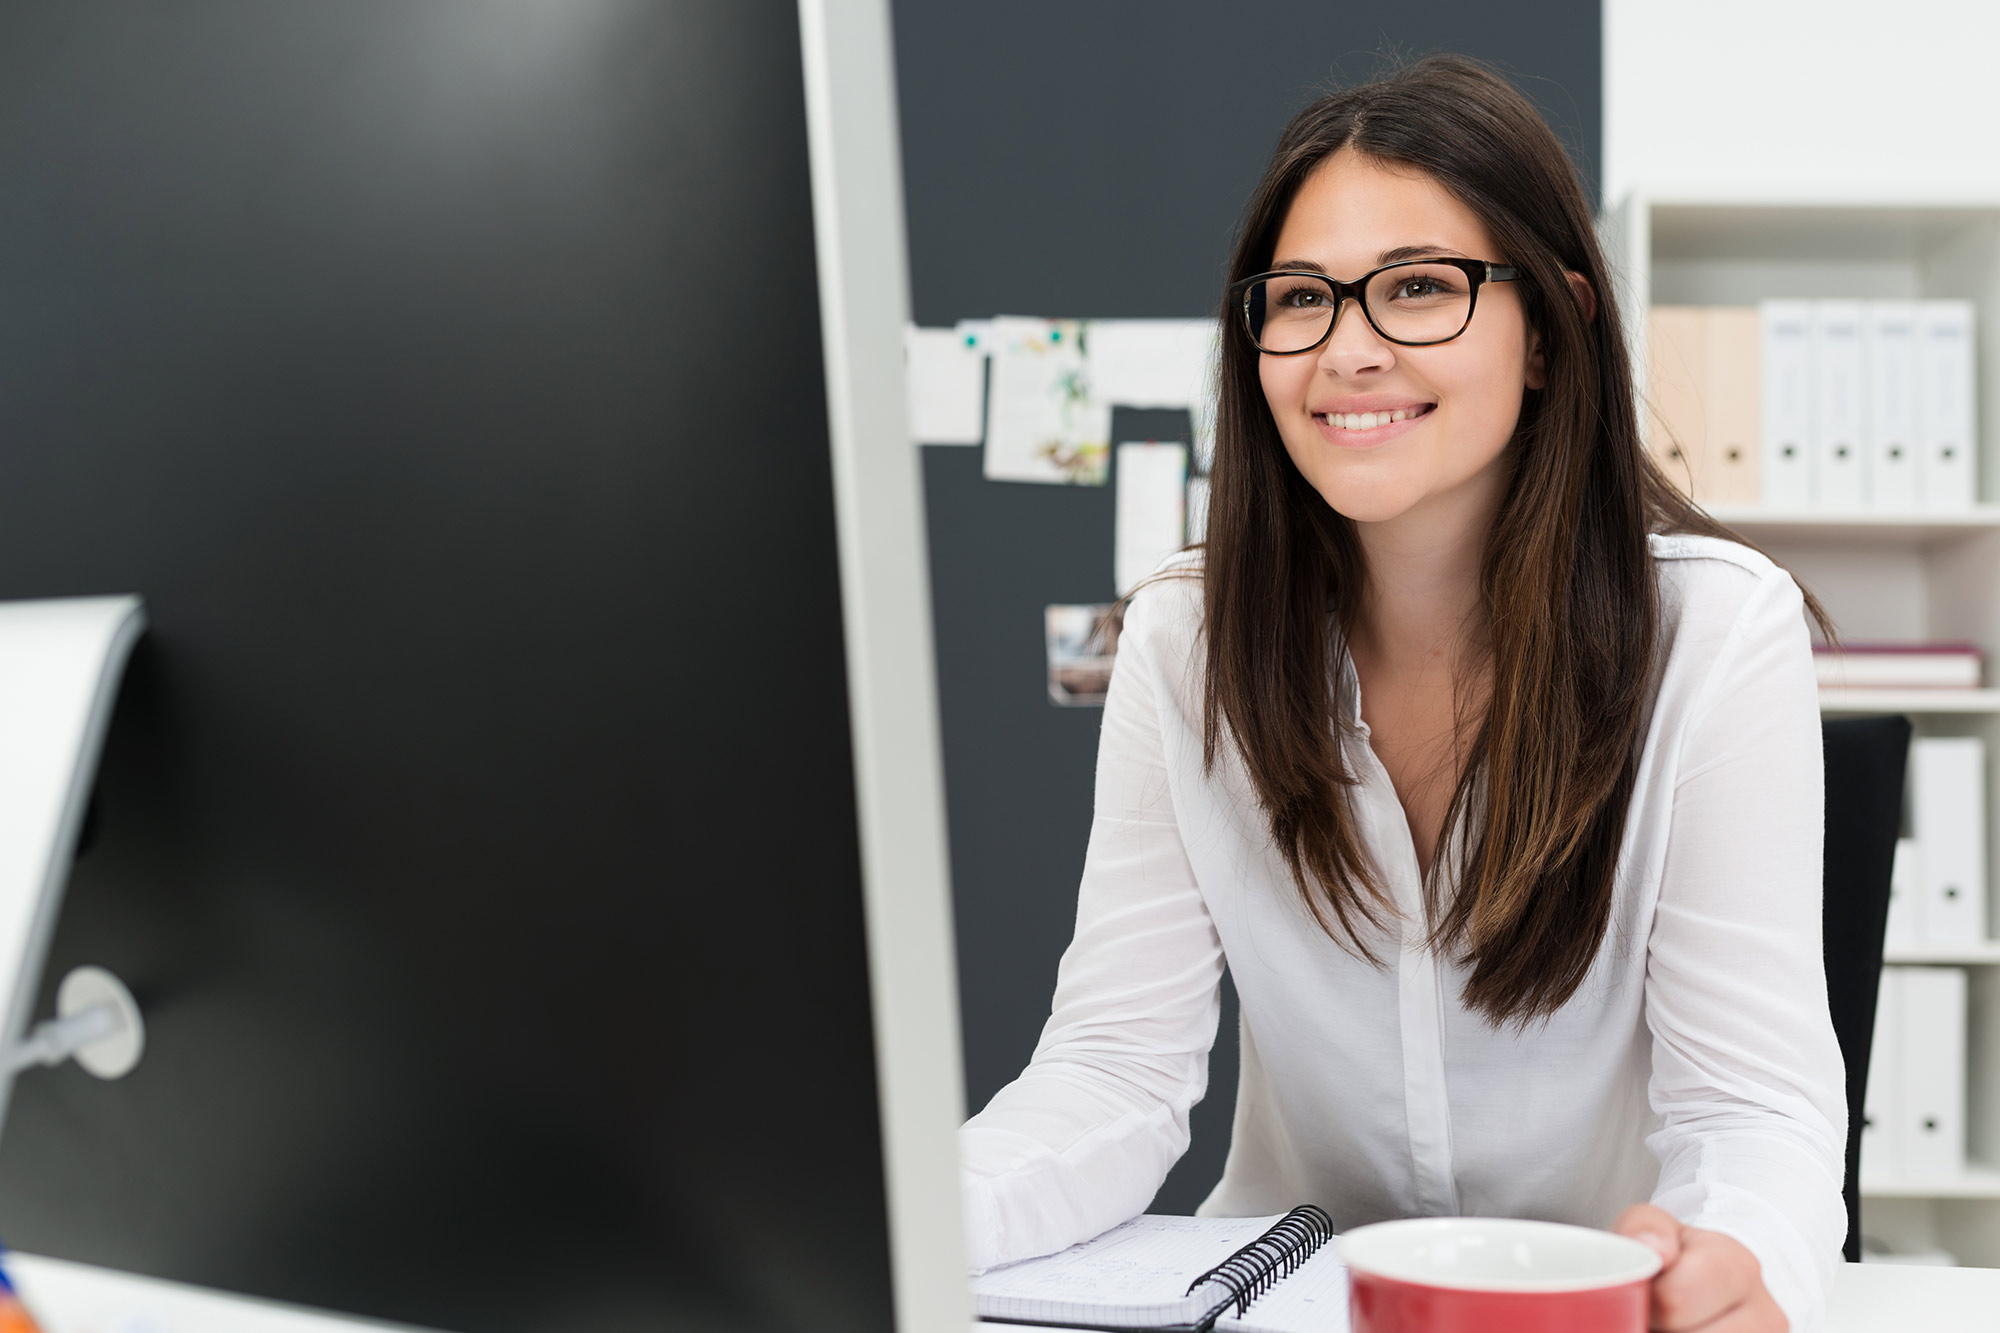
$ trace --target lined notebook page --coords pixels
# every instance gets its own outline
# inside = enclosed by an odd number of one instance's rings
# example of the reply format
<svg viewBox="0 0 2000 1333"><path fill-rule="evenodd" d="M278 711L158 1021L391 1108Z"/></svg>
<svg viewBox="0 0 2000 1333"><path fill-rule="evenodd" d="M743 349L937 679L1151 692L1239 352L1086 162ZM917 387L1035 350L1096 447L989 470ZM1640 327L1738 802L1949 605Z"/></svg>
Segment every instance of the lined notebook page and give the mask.
<svg viewBox="0 0 2000 1333"><path fill-rule="evenodd" d="M1056 1254L996 1268L973 1280L975 1307L980 1316L1057 1323L1069 1321L1149 1327L1189 1323L1212 1307L1225 1295L1218 1287L1195 1297L1186 1296L1189 1283L1274 1225L1282 1215L1251 1218L1207 1218L1143 1215L1095 1238Z"/></svg>
<svg viewBox="0 0 2000 1333"><path fill-rule="evenodd" d="M1329 1241L1297 1269L1252 1303L1243 1316L1228 1315L1218 1321L1217 1328L1234 1333L1346 1333L1349 1328L1348 1270L1338 1257L1337 1243Z"/></svg>

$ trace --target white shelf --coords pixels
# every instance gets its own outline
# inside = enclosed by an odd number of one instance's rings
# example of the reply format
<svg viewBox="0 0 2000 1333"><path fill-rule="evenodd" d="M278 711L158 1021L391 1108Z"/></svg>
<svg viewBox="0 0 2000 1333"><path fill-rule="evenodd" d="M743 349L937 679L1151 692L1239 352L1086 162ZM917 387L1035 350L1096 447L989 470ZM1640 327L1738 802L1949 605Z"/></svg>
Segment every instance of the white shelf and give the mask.
<svg viewBox="0 0 2000 1333"><path fill-rule="evenodd" d="M1950 689L1826 688L1819 691L1820 708L1823 713L1909 713L1971 715L2000 713L2000 689Z"/></svg>
<svg viewBox="0 0 2000 1333"><path fill-rule="evenodd" d="M1927 1199L2000 1199L2000 1171L1986 1165L1969 1163L1961 1173L1944 1177L1889 1177L1862 1175L1859 1192L1863 1197Z"/></svg>
<svg viewBox="0 0 2000 1333"><path fill-rule="evenodd" d="M2000 941L1988 940L1967 944L1926 944L1890 946L1884 949L1885 965L1960 965L1971 966L2000 965Z"/></svg>
<svg viewBox="0 0 2000 1333"><path fill-rule="evenodd" d="M1709 516L1752 537L1789 538L1818 541L1871 542L1923 545L1985 531L2000 529L2000 504L1980 504L1968 508L1930 511L1850 510L1808 508L1790 509L1753 505L1707 505Z"/></svg>
<svg viewBox="0 0 2000 1333"><path fill-rule="evenodd" d="M1977 471L1984 497L2000 502L2000 338L1984 336L2000 318L2000 197L1914 198L1885 183L1862 197L1765 196L1728 190L1636 191L1605 216L1602 228L1629 326L1635 376L1643 392L1647 369L1646 320L1651 305L1753 305L1761 299L1965 299L1979 312ZM1787 507L1716 503L1708 513L1766 550L1818 599L1844 639L1856 643L1967 642L2000 655L2000 503L1939 510ZM1864 1171L1858 1186L1876 1205L1875 1233L1896 1248L1943 1248L1971 1263L2000 1265L2000 941L1951 947L1923 946L1885 950L1887 964L1969 968L1966 1130L1981 1159L1948 1176L1902 1176ZM1908 714L1924 733L1978 736L2000 757L2000 689L1887 689L1843 688L1820 691L1822 714ZM1989 776L1989 828L2000 832L2000 782Z"/></svg>

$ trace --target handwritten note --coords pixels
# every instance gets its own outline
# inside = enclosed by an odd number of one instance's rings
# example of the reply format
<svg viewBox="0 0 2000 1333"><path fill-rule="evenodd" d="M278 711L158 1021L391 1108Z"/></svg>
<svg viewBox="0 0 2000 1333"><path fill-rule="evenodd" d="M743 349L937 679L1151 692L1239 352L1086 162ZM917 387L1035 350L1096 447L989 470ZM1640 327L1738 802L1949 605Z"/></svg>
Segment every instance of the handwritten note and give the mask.
<svg viewBox="0 0 2000 1333"><path fill-rule="evenodd" d="M1078 321L996 317L982 339L990 352L983 475L990 480L1102 485L1109 471L1110 406L1094 395L1082 347L1081 326Z"/></svg>

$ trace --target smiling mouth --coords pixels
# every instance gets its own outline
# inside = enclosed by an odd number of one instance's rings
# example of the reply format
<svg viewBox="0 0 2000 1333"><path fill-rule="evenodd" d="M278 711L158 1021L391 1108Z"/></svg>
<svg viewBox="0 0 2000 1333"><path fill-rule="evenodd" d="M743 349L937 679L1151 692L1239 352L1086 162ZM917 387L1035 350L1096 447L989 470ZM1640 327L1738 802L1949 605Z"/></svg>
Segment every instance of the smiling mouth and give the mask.
<svg viewBox="0 0 2000 1333"><path fill-rule="evenodd" d="M1424 403L1413 407L1386 412L1336 413L1315 414L1316 418L1334 429L1347 430L1366 430L1425 415L1434 410L1436 403Z"/></svg>

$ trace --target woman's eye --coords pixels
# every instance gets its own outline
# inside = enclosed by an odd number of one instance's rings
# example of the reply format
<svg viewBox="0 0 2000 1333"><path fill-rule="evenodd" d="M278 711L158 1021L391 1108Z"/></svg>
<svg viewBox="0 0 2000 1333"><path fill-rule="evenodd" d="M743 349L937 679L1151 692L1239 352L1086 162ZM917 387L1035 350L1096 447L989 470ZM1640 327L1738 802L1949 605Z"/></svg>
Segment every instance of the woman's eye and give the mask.
<svg viewBox="0 0 2000 1333"><path fill-rule="evenodd" d="M1397 287L1397 296L1402 299L1416 299L1437 295L1441 290L1440 285L1432 278L1416 278L1404 281Z"/></svg>

